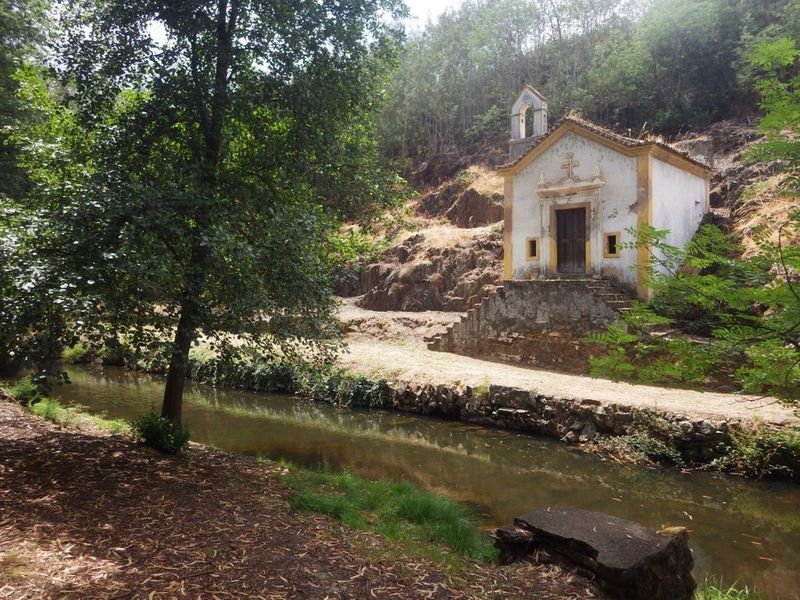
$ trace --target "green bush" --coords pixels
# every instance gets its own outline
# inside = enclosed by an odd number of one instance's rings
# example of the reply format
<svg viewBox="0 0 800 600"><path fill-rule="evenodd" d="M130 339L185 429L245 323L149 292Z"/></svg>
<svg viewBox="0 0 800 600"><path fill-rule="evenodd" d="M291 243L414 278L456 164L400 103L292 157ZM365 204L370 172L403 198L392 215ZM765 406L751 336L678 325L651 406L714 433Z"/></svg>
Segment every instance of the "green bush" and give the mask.
<svg viewBox="0 0 800 600"><path fill-rule="evenodd" d="M65 348L62 352L61 357L62 361L69 364L79 364L91 362L95 354L82 344L77 342L75 345L69 348Z"/></svg>
<svg viewBox="0 0 800 600"><path fill-rule="evenodd" d="M38 400L42 397L41 391L39 385L31 378L27 378L19 381L7 390L15 400L20 403L25 405L29 405Z"/></svg>
<svg viewBox="0 0 800 600"><path fill-rule="evenodd" d="M339 406L360 407L381 407L385 405L389 390L388 385L383 379L375 382L364 377L341 370L335 372L328 378L326 388L326 397L316 399L327 401Z"/></svg>
<svg viewBox="0 0 800 600"><path fill-rule="evenodd" d="M721 470L756 478L769 477L778 477L793 480L800 480L800 430L795 428L781 429L774 429L764 425L758 425L752 428L733 430L730 443L720 449L721 456L712 463Z"/></svg>
<svg viewBox="0 0 800 600"><path fill-rule="evenodd" d="M188 445L190 433L185 427L177 427L169 420L152 411L141 416L134 421L131 426L133 433L148 445L167 454L178 454L184 451Z"/></svg>
<svg viewBox="0 0 800 600"><path fill-rule="evenodd" d="M679 466L684 466L684 461L679 452L673 447L646 432L641 431L626 436L603 438L599 443L602 449L614 455L636 463L644 463L651 462Z"/></svg>

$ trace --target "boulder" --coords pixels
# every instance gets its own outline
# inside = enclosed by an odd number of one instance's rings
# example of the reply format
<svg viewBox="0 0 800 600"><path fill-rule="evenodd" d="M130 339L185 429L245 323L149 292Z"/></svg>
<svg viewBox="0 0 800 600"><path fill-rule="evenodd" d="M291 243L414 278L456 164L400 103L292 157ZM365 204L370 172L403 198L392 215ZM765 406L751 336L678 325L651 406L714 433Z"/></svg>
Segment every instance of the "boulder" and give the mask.
<svg viewBox="0 0 800 600"><path fill-rule="evenodd" d="M615 596L629 600L691 600L696 585L692 576L693 556L688 544L688 531L684 528L671 528L667 531L656 532L639 524L609 515L565 506L555 506L532 512L515 519L513 526L499 529L494 532L495 544L501 551L501 560L507 563L534 552L556 557L594 573L602 587Z"/></svg>

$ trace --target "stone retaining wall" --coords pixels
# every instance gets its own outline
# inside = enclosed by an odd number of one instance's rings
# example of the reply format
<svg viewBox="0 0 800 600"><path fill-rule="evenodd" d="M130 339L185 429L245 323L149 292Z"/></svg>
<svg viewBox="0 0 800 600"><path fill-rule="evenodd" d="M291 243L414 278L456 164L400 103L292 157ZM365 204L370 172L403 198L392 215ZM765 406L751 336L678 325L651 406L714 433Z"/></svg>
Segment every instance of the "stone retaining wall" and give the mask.
<svg viewBox="0 0 800 600"><path fill-rule="evenodd" d="M489 357L511 362L554 368L563 371L586 373L590 349L586 337L588 333L603 330L610 324L619 320L621 311L630 307L630 299L614 288L607 280L567 280L509 281L469 311L465 317L428 345L429 349L473 356Z"/></svg>
<svg viewBox="0 0 800 600"><path fill-rule="evenodd" d="M731 429L739 425L738 421L698 419L670 412L641 411L623 403L604 404L597 400L560 398L540 394L523 389L494 385L484 388L427 384L389 383L383 402L383 408L418 414L438 416L486 426L492 426L556 438L572 443L591 441L601 435L627 435L642 429L646 420L649 435L657 436L677 449L686 459L705 462L714 457L720 445L729 442Z"/></svg>

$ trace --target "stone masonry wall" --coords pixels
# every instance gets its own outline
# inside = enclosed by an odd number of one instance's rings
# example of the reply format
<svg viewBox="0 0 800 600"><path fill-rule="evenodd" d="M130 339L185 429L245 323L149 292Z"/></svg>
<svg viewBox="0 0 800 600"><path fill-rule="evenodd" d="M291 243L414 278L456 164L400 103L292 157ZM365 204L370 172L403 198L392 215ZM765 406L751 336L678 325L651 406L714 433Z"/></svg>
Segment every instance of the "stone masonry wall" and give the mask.
<svg viewBox="0 0 800 600"><path fill-rule="evenodd" d="M637 424L637 409L622 403L604 404L597 400L552 397L525 389L494 385L483 388L442 385L395 382L389 384L381 407L404 412L456 419L475 424L496 427L556 438L569 443L588 442L600 436L628 435L642 429L640 410ZM706 462L714 457L721 444L729 443L731 430L739 425L738 421L724 419L714 420L695 418L671 412L647 411L648 430L675 448L686 458L693 461Z"/></svg>
<svg viewBox="0 0 800 600"><path fill-rule="evenodd" d="M583 373L587 372L590 349L586 337L590 332L600 331L620 318L620 311L630 307L630 299L612 287L607 280L567 280L509 281L468 312L466 316L429 344L429 349L468 355L494 358L509 362L523 363L572 372Z"/></svg>

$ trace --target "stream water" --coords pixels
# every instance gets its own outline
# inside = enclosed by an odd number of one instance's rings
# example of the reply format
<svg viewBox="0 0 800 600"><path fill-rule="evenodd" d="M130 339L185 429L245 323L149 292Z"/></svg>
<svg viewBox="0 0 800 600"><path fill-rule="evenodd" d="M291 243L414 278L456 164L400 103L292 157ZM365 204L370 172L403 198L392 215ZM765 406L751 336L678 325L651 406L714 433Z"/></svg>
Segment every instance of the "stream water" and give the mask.
<svg viewBox="0 0 800 600"><path fill-rule="evenodd" d="M516 515L557 503L606 512L654 527L682 525L690 528L698 581L705 577L757 588L763 598L800 599L800 485L748 481L706 473L681 474L676 472L643 469L606 462L553 441L460 423L381 411L342 410L303 402L288 396L215 389L207 386L189 385L185 394L184 418L195 440L231 451L286 459L305 466L325 464L370 477L403 478L476 507L486 524L507 525ZM66 404L79 404L93 412L130 420L161 403L163 380L113 367L100 370L69 368L73 384L59 387L55 392Z"/></svg>

